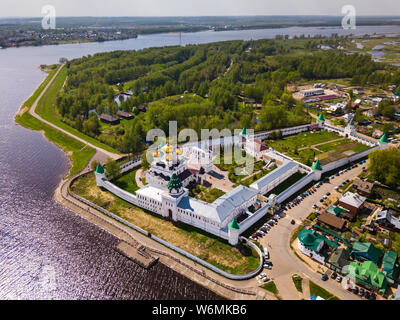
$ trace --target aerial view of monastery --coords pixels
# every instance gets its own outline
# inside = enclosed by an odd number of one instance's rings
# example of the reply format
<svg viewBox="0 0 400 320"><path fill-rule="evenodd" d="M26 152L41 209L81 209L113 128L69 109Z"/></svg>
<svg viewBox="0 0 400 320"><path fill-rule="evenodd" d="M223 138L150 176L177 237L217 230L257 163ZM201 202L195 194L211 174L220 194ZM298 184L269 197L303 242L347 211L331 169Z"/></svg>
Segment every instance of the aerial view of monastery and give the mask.
<svg viewBox="0 0 400 320"><path fill-rule="evenodd" d="M383 4L379 10L368 0L359 5L338 6L334 15L321 3L317 12L296 14L276 2L276 13L268 15L231 3L242 15L207 11L206 1L194 11L185 11L172 0L168 6L158 0L159 12L133 15L127 0L125 11L102 12L103 17L92 17L91 8L82 5L82 13L70 4L44 6L39 19L26 2L26 13L18 14L16 5L7 5L4 18L0 10L0 78L4 116L0 123L0 232L0 299L138 300L400 300L400 26L397 14ZM161 305L156 314L164 313Z"/></svg>

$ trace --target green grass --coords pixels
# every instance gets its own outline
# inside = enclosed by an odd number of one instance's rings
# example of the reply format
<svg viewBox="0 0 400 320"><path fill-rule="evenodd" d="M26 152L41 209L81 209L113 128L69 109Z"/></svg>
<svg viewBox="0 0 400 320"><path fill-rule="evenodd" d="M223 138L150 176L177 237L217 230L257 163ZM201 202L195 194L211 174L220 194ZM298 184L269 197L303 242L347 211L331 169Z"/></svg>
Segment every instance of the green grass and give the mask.
<svg viewBox="0 0 400 320"><path fill-rule="evenodd" d="M318 132L303 132L296 135L290 136L277 140L267 140L266 143L269 146L280 152L292 152L297 149L310 146L321 143L341 138L338 134L332 132L324 131L320 131Z"/></svg>
<svg viewBox="0 0 400 320"><path fill-rule="evenodd" d="M323 288L311 281L309 281L310 295L317 297L319 296L326 300L341 300Z"/></svg>
<svg viewBox="0 0 400 320"><path fill-rule="evenodd" d="M337 141L321 145L317 147L320 150L324 152L334 151L341 152L352 151L356 153L359 152L363 151L369 148L369 147L360 143L353 141L349 139L345 139Z"/></svg>
<svg viewBox="0 0 400 320"><path fill-rule="evenodd" d="M137 170L135 170L121 176L121 177L113 181L114 184L118 186L118 187L127 191L131 193L135 193L139 188L136 182L136 176Z"/></svg>
<svg viewBox="0 0 400 320"><path fill-rule="evenodd" d="M91 148L71 137L47 125L30 115L28 110L21 115L17 115L15 119L17 123L18 123L24 127L33 130L43 132L46 138L50 141L54 143L66 152L70 157L72 164L69 175L72 176L84 169L88 162L94 154L95 150ZM30 108L34 102L44 89L54 75L57 70L52 70L45 80L28 100L23 104L23 108ZM36 97L35 99L31 97Z"/></svg>
<svg viewBox="0 0 400 320"><path fill-rule="evenodd" d="M305 176L306 176L306 173L297 172L295 173L272 190L268 192L265 196L267 196L267 197L272 194L278 195L300 180Z"/></svg>
<svg viewBox="0 0 400 320"><path fill-rule="evenodd" d="M261 286L260 286L261 288L270 292L274 294L274 295L278 295L279 292L277 288L275 283L272 281L267 282L269 283L264 284Z"/></svg>
<svg viewBox="0 0 400 320"><path fill-rule="evenodd" d="M302 286L302 282L303 278L297 275L293 275L292 278L292 280L297 290L297 291L302 293L303 291Z"/></svg>
<svg viewBox="0 0 400 320"><path fill-rule="evenodd" d="M110 152L114 153L119 154L120 152L102 143L95 139L84 134L64 123L58 118L54 109L56 99L58 93L62 88L67 76L67 69L64 67L57 76L53 83L42 97L39 102L36 109L36 113L46 120L61 128L78 137L92 144Z"/></svg>
<svg viewBox="0 0 400 320"><path fill-rule="evenodd" d="M180 222L171 222L152 212L136 207L105 190L98 188L96 184L94 174L89 174L76 179L71 187L75 193L100 206L110 211L124 219L184 250L189 252L223 270L232 274L245 274L255 270L259 265L259 257L256 251L246 245L240 245L233 247L224 240L197 228Z"/></svg>

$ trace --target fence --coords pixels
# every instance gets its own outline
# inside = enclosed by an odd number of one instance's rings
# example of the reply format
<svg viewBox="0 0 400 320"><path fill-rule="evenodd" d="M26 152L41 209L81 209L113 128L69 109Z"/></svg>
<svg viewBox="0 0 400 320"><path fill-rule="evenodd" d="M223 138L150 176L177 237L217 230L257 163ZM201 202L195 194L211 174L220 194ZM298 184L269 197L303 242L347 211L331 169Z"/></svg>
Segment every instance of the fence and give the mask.
<svg viewBox="0 0 400 320"><path fill-rule="evenodd" d="M220 269L215 266L180 248L175 246L164 240L154 235L151 235L151 238L169 248L208 268L217 273L229 279L236 280L245 280L254 277L258 273L259 273L263 266L263 256L261 250L255 245L242 236L240 239L245 240L248 245L256 250L259 255L260 259L260 264L257 269L247 274L243 275L234 275Z"/></svg>

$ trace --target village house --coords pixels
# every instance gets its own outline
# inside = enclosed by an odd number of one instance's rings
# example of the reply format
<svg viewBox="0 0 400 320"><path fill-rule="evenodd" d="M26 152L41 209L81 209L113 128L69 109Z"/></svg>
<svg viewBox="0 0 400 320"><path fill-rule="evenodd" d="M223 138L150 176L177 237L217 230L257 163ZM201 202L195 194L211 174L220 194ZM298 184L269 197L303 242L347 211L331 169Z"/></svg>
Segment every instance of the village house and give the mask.
<svg viewBox="0 0 400 320"><path fill-rule="evenodd" d="M116 125L120 123L120 119L117 118L109 114L103 114L105 113L101 114L100 119L103 122L112 125Z"/></svg>
<svg viewBox="0 0 400 320"><path fill-rule="evenodd" d="M346 192L339 200L338 205L349 211L350 218L351 220L353 219L359 214L363 207L364 203L366 200L366 198L357 194L350 192Z"/></svg>
<svg viewBox="0 0 400 320"><path fill-rule="evenodd" d="M354 182L353 183L353 187L357 192L358 194L366 197L370 197L373 193L374 184L375 183L364 180L359 179L361 178L355 178Z"/></svg>

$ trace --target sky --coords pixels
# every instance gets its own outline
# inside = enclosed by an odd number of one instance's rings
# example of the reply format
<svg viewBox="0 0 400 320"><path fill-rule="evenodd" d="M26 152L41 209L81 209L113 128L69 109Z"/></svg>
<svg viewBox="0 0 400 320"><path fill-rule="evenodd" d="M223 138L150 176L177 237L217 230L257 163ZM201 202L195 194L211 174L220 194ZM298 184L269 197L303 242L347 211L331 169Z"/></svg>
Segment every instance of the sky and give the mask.
<svg viewBox="0 0 400 320"><path fill-rule="evenodd" d="M41 10L44 5L51 5L55 7L57 16L215 16L246 15L341 15L341 10L344 5L354 5L357 15L400 15L400 7L396 0L0 0L0 17L42 17Z"/></svg>

